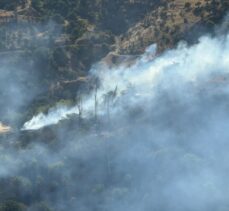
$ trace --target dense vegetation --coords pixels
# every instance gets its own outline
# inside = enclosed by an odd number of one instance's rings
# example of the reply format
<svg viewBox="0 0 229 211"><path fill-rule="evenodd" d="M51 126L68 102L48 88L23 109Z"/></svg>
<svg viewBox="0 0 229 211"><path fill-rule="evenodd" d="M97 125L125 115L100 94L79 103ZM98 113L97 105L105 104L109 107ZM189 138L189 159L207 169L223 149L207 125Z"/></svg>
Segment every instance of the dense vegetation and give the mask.
<svg viewBox="0 0 229 211"><path fill-rule="evenodd" d="M23 0L14 0L10 1L10 2L6 0L2 0L0 3L0 9L9 10L14 10L18 5L22 5L26 2Z"/></svg>
<svg viewBox="0 0 229 211"><path fill-rule="evenodd" d="M74 101L75 95L75 91L79 86L78 82L74 83L78 77L86 77L92 65L112 51L123 54L137 54L142 53L147 46L153 43L158 43L158 52L171 47L175 46L180 39L195 40L207 29L213 29L217 23L221 21L228 8L228 1L224 0L208 1L186 1L181 3L180 1L159 1L146 0L142 1L128 0L48 0L16 0L8 1L4 0L0 2L0 9L12 12L16 16L5 23L5 18L0 19L2 22L0 26L0 47L2 58L0 62L6 63L5 58L12 54L10 61L13 66L19 67L27 73L31 68L39 79L40 86L42 87L42 92L32 103L31 109L21 107L30 115L39 111L46 111L52 105L61 100ZM25 62L25 58L31 62ZM19 81L23 81L23 77L20 78ZM3 117L6 112L2 112ZM2 11L0 14L5 15Z"/></svg>
<svg viewBox="0 0 229 211"><path fill-rule="evenodd" d="M48 1L44 0L20 1L15 0L13 1L1 1L0 8L9 11L18 12L17 21L14 20L1 25L0 30L0 48L4 55L6 51L9 56L12 53L16 67L24 66L22 69L27 70L32 68L40 80L43 91L39 98L33 103L31 114L36 110L40 110L58 101L63 99L70 100L74 99L75 92L72 86L77 88L78 84L72 85L70 89L63 82L73 80L80 76L86 76L88 71L94 63L98 61L114 48L115 40L115 36L125 32L131 26L143 17L148 12L161 1L151 1L135 2L127 0L123 1L118 0L114 1L109 0L92 1L82 0L68 0ZM31 62L29 63L24 62L25 57ZM33 17L35 21L31 23L30 18ZM22 16L26 21L21 21Z"/></svg>
<svg viewBox="0 0 229 211"><path fill-rule="evenodd" d="M134 1L126 0L117 0L113 1L109 0L95 0L91 1L87 0L60 0L56 1L52 0L47 1L45 0L32 0L31 5L40 15L41 19L46 20L52 19L57 22L63 24L67 25L65 29L70 34L75 38L80 36L85 31L85 27L87 27L87 24L94 24L98 27L104 30L109 30L116 34L121 33L128 29L129 26L139 20L156 5L160 3L160 1L150 1L148 0L141 2L134 3ZM19 5L26 4L27 1L23 0L19 1L15 0L10 2L6 1L1 1L0 6L1 9L13 10Z"/></svg>
<svg viewBox="0 0 229 211"><path fill-rule="evenodd" d="M130 128L123 129L118 127L114 133L107 123L102 122L95 127L94 120L85 121L75 117L68 121L61 122L61 127L57 126L46 128L36 132L26 131L17 131L25 121L38 112L47 112L50 107L61 104L70 105L77 103L79 90L83 88L88 91L92 88L91 81L85 80L92 65L114 50L116 54L141 54L147 46L155 42L159 44L159 52L176 45L179 40L187 38L194 40L203 32L213 29L221 21L228 9L228 0L192 2L169 1L157 0L58 0L0 0L0 9L12 12L16 16L7 21L0 22L0 99L0 120L10 125L15 129L13 134L0 135L0 159L10 165L0 179L0 211L75 211L76 206L81 211L89 210L84 206L94 211L113 210L103 206L103 199L112 204L117 202L126 203L125 198L129 193L137 193L134 181L139 179L135 167L145 165L141 163L136 164L135 160L119 159L138 136L136 146L142 141L138 134ZM154 152L148 158L150 162L145 167L151 169L151 161L155 168L152 184L166 184L168 177L175 177L174 169L166 168L173 165L169 157L176 157L180 162L177 169L185 169L185 174L192 175L192 169L186 166L194 166L196 171L200 170L205 161L193 151L182 145L180 150L176 148L162 149L152 142ZM128 172L124 169L115 169L118 163L121 167L124 161L124 166L130 166ZM9 175L7 170L11 170L17 167L17 174ZM162 125L175 124L166 120ZM147 200L147 194L143 194L141 200ZM39 149L33 150L34 143ZM159 159L161 166L156 166ZM144 124L143 119L138 125ZM141 183L136 187L141 189ZM207 190L214 190L214 186ZM150 206L146 210L153 210ZM180 130L179 135L184 133ZM100 126L105 130L100 130Z"/></svg>

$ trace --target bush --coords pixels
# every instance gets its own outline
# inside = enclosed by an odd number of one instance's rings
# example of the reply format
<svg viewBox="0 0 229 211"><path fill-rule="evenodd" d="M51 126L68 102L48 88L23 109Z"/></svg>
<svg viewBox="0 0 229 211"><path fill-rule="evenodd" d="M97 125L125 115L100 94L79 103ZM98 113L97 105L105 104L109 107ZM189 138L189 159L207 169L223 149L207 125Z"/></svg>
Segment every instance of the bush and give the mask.
<svg viewBox="0 0 229 211"><path fill-rule="evenodd" d="M24 204L14 201L8 201L6 202L5 202L1 204L0 205L0 211L26 211L26 206Z"/></svg>

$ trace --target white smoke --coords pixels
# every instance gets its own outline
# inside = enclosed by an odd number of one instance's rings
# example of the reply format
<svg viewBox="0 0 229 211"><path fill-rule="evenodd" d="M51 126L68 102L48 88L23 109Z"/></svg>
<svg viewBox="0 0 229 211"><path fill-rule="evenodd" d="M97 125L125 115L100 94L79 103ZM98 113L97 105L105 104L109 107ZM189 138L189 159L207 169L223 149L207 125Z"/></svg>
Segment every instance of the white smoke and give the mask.
<svg viewBox="0 0 229 211"><path fill-rule="evenodd" d="M177 49L169 51L157 58L153 59L155 45L151 47L136 62L133 66L128 68L124 66L112 69L102 66L94 67L90 73L99 77L101 84L97 92L98 104L98 119L107 114L106 96L111 96L110 108L111 126L103 125L95 132L91 130L81 132L74 123L64 124L60 127L40 132L22 132L23 137L14 138L26 143L31 142L29 146L16 151L8 146L12 138L5 140L5 146L0 147L1 161L0 178L17 176L17 182L16 191L7 186L1 187L4 199L15 198L14 194L19 192L19 200L30 206L29 211L42 210L34 208L37 201L45 201L55 210L96 210L145 211L158 210L165 211L170 210L181 211L185 210L206 211L216 211L229 210L228 167L229 157L227 152L229 136L228 130L229 118L228 106L229 98L229 35L216 38L206 36L201 38L196 45L189 47L184 43L180 43ZM35 129L51 124L55 124L73 114L78 114L79 110L77 105L71 108L65 107L52 108L47 115L40 114L27 123L28 129ZM90 96L83 98L83 117L94 115L94 92ZM8 189L11 195L4 194Z"/></svg>
<svg viewBox="0 0 229 211"><path fill-rule="evenodd" d="M162 55L153 59L155 52L155 45L149 47L146 51L136 62L133 66L129 67L122 66L111 69L105 66L97 65L90 71L100 78L101 84L97 92L98 115L102 115L106 113L104 102L105 96L110 94L112 97L112 108L111 115L114 115L126 106L132 106L154 100L155 95L159 86L162 86L167 89L171 87L177 87L176 92L179 94L184 92L182 84L190 83L199 87L199 83L204 81L208 82L214 79L215 75L220 75L229 73L229 35L216 38L205 36L200 38L198 43L190 47L184 43L180 43L176 49L168 51ZM69 115L75 114L79 115L79 110L77 105L71 108L65 107L51 108L47 115L42 113L35 116L29 121L24 124L23 130L35 130L49 125L56 124L60 121L69 117ZM93 114L95 103L95 93L93 93L83 100L83 118ZM188 97L188 92L186 96Z"/></svg>

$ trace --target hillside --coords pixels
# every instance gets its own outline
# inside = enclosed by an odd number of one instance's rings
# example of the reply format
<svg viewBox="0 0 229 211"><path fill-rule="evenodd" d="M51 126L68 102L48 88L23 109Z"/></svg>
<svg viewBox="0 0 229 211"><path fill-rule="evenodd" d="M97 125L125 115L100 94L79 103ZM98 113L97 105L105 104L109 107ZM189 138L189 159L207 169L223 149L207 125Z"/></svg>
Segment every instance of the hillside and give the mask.
<svg viewBox="0 0 229 211"><path fill-rule="evenodd" d="M229 0L0 0L0 211L229 211L229 175L228 166L229 134L228 130L229 120L229 19L227 15L229 8ZM176 47L181 40L187 44Z"/></svg>
<svg viewBox="0 0 229 211"><path fill-rule="evenodd" d="M123 59L118 55L137 55L142 53L150 44L155 43L158 45L157 52L160 53L167 49L174 47L180 40L186 40L190 43L195 42L200 35L205 32L211 32L214 28L216 24L220 23L228 8L228 0L200 1L196 0L188 1L173 0L169 1L160 0L156 1L146 0L142 1L126 0L75 1L71 0L46 1L44 0L14 0L12 1L1 1L0 6L0 55L2 55L2 62L7 60L17 66L22 68L19 75L27 72L33 69L33 71L39 79L39 86L42 87L42 93L32 101L30 108L22 106L22 113L26 112L27 118L40 111L46 112L48 108L56 104L60 101L74 104L75 92L83 84L76 79L84 76L86 78L91 66L109 54L109 61L114 64ZM8 121L7 115L9 108L3 103L3 108L1 112L2 120ZM31 91L35 92L39 87L35 87L31 81L27 83L28 87L33 87ZM18 77L19 83L23 83L24 78ZM29 63L24 60L29 59ZM21 119L20 114L17 118ZM3 109L6 107L7 111Z"/></svg>
<svg viewBox="0 0 229 211"><path fill-rule="evenodd" d="M205 32L209 32L221 21L229 7L229 2L222 0L215 1L195 0L173 0L171 1L166 1L165 5L160 6L146 15L143 20L138 23L134 26L129 29L125 34L120 37L118 46L117 51L122 54L125 53L125 54L142 53L145 47L153 43L158 43L158 51L161 52L166 49L174 47L180 40L185 40L189 42L195 42L199 36Z"/></svg>

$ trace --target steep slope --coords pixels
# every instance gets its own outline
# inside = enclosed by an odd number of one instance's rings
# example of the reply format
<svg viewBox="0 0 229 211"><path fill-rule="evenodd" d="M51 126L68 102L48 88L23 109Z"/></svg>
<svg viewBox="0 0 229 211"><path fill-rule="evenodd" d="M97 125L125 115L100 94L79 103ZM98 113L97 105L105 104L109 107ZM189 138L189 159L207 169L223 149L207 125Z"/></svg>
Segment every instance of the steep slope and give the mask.
<svg viewBox="0 0 229 211"><path fill-rule="evenodd" d="M225 0L208 1L202 0L171 0L166 2L145 16L145 18L134 26L129 29L128 32L121 36L120 37L117 47L117 52L124 54L135 54L142 53L147 46L153 43L158 43L158 51L161 52L166 49L174 46L179 40L183 39L189 41L193 41L205 31L211 30L216 24L220 22L226 13L229 8L229 2Z"/></svg>
<svg viewBox="0 0 229 211"><path fill-rule="evenodd" d="M159 53L176 45L181 39L190 42L194 42L203 32L212 30L216 24L220 22L225 15L229 7L227 0L214 0L210 1L200 0L187 0L183 1L179 0L159 0L155 1L149 0L140 1L134 0L103 0L97 1L93 0L77 1L70 0L46 1L42 0L22 1L13 1L1 1L0 6L0 29L0 51L1 57L0 62L4 65L7 57L12 58L8 61L14 60L15 67L23 70L19 72L28 72L32 69L38 78L41 92L32 102L30 106L23 107L22 113L30 116L39 111L47 112L48 108L60 102L75 103L76 95L77 91L82 87L79 78L86 77L93 64L105 57L103 61L107 61L112 65L125 61L131 64L135 57L128 58L122 55L137 55L142 53L146 47L153 43L157 43L158 47L157 52ZM34 89L33 83L20 76L20 83L27 84ZM4 99L4 94L0 94Z"/></svg>

